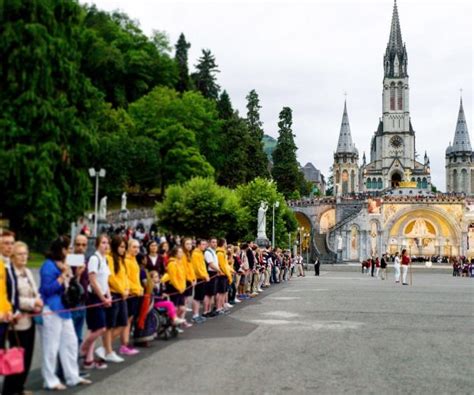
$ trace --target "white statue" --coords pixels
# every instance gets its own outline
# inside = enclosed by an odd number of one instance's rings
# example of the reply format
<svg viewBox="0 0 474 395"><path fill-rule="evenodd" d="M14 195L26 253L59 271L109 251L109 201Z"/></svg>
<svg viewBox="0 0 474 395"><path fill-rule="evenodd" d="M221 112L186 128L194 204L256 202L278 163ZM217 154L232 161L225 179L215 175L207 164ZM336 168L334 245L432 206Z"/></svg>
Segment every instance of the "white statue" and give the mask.
<svg viewBox="0 0 474 395"><path fill-rule="evenodd" d="M338 235L337 238L337 250L339 251L343 249L343 239L341 235Z"/></svg>
<svg viewBox="0 0 474 395"><path fill-rule="evenodd" d="M127 196L126 192L124 192L121 197L121 211L127 211Z"/></svg>
<svg viewBox="0 0 474 395"><path fill-rule="evenodd" d="M107 212L107 196L105 196L100 200L98 220L99 219L104 220L106 220Z"/></svg>
<svg viewBox="0 0 474 395"><path fill-rule="evenodd" d="M268 203L264 201L262 201L258 210L258 221L257 238L260 239L267 239L266 232L266 212L268 208Z"/></svg>

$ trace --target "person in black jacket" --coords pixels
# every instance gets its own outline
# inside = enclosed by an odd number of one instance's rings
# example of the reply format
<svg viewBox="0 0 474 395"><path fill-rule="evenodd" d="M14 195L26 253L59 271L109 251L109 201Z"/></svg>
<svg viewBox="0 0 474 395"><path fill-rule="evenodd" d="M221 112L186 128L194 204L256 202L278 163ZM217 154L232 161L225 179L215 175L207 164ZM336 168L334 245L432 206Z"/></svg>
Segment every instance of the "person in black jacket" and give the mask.
<svg viewBox="0 0 474 395"><path fill-rule="evenodd" d="M372 257L371 260L371 277L374 277L374 274L376 266L376 261L374 257Z"/></svg>
<svg viewBox="0 0 474 395"><path fill-rule="evenodd" d="M253 250L255 246L254 244L251 240L248 244L249 247L246 252L247 257L249 266L250 275L246 291L249 295L253 293L254 286L255 262L255 255L253 251Z"/></svg>
<svg viewBox="0 0 474 395"><path fill-rule="evenodd" d="M383 254L382 256L381 263L381 279L384 280L387 278L387 254Z"/></svg>
<svg viewBox="0 0 474 395"><path fill-rule="evenodd" d="M315 274L315 276L319 276L320 272L320 261L318 257L317 257L314 264Z"/></svg>

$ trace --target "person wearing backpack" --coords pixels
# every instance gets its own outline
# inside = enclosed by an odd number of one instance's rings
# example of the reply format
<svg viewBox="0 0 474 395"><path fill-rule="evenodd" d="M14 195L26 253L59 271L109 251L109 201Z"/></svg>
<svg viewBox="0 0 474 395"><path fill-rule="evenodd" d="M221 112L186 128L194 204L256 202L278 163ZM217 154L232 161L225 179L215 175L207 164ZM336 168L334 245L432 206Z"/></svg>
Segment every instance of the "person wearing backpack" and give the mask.
<svg viewBox="0 0 474 395"><path fill-rule="evenodd" d="M87 300L86 321L89 332L82 344L80 348L80 356L85 358L83 365L85 369L103 369L107 367L102 361L94 361L94 350L96 340L104 334L106 330L106 308L111 308L112 302L108 281L110 275L110 271L106 257L109 247L109 239L107 235L103 234L96 238L95 246L97 251L89 258L87 265L89 284L87 291ZM121 362L114 352L102 358L107 362Z"/></svg>
<svg viewBox="0 0 474 395"><path fill-rule="evenodd" d="M50 249L40 270L40 278L41 282L40 289L41 298L44 303L43 330L41 331L42 343L42 361L41 368L44 381L44 388L52 390L65 390L66 386L62 384L56 373L58 354L60 355L66 384L71 386L91 384L90 380L83 379L79 375L79 368L77 360L78 350L78 345L70 311L66 310L62 300L68 282L71 277L71 273L66 261L70 239L66 236L61 236L52 242Z"/></svg>

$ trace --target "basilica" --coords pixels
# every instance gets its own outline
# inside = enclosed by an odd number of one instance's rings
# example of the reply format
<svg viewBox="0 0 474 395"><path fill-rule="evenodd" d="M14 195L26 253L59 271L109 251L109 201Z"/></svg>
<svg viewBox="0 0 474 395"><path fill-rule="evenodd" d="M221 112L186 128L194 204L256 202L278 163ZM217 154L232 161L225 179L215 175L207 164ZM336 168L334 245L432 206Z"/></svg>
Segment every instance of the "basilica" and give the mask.
<svg viewBox="0 0 474 395"><path fill-rule="evenodd" d="M446 179L446 193L432 192L430 160L426 151L422 161L417 160L415 141L416 132L413 127L410 115L408 63L407 49L402 37L397 5L395 0L388 43L383 58L382 114L371 140L369 159L363 154L361 159L352 138L347 103L344 103L342 119L333 165L333 197L315 198L290 202L292 207L305 234L311 234L311 241L298 240L312 255L328 261L361 261L370 257L407 249L412 256L452 256L459 255L474 257L474 160L462 100L460 106L452 143L447 144L445 159Z"/></svg>

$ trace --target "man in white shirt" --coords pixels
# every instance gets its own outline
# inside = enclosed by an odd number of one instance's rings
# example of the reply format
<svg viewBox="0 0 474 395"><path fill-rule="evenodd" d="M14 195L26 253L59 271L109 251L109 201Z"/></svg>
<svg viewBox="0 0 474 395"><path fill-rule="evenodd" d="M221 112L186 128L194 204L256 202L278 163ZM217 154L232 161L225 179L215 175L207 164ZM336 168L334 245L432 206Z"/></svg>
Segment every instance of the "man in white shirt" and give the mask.
<svg viewBox="0 0 474 395"><path fill-rule="evenodd" d="M217 238L211 238L209 243L209 247L205 250L204 256L210 280L206 284L206 295L204 301L204 310L203 317L207 318L210 317L214 317L218 314L212 311L212 306L215 301L216 290L217 276L220 272L219 267L218 260L216 252L217 244Z"/></svg>

